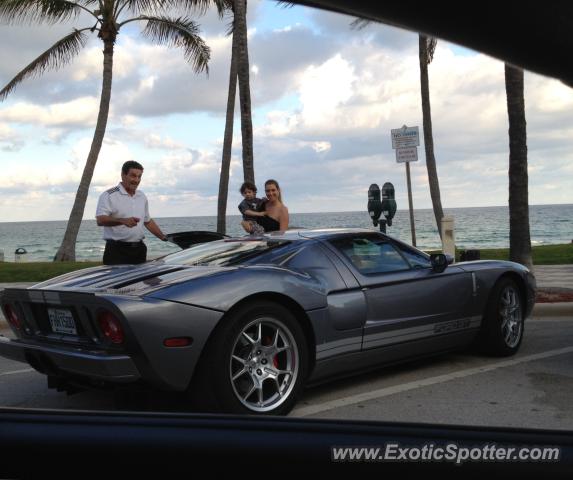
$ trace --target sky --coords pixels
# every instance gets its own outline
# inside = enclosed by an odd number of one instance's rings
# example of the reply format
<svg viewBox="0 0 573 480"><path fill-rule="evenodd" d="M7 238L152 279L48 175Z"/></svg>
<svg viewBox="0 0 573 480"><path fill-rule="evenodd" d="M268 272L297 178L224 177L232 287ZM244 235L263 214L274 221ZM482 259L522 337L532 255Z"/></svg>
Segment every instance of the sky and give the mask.
<svg viewBox="0 0 573 480"><path fill-rule="evenodd" d="M351 29L352 17L300 7L284 8L269 0L250 0L248 13L250 72L253 115L255 176L260 195L268 178L279 180L285 202L291 213L365 211L369 184L393 182L399 209L408 209L405 166L396 162L389 131L404 125L422 127L417 34L380 24L372 24L361 30ZM145 167L141 188L148 196L153 217L216 215L219 178L228 87L231 39L226 34L228 21L211 12L197 19L202 37L211 48L209 75L194 73L180 50L154 45L143 39L135 23L120 31L115 49L112 100L106 135L93 178L84 218L94 218L98 195L119 182L122 163L133 158ZM102 74L102 45L96 34L68 66L22 82L0 105L0 221L66 220L69 215L92 139L98 109ZM448 208L508 205L508 127L503 62L440 40L429 68L434 144L443 207ZM573 90L556 80L525 72L530 204L573 203ZM22 68L75 27L90 26L89 19L81 17L70 23L46 26L0 26L0 84L7 84ZM227 214L238 214L239 188L243 180L239 108L237 102ZM411 163L414 208L432 208L422 138L417 162Z"/></svg>

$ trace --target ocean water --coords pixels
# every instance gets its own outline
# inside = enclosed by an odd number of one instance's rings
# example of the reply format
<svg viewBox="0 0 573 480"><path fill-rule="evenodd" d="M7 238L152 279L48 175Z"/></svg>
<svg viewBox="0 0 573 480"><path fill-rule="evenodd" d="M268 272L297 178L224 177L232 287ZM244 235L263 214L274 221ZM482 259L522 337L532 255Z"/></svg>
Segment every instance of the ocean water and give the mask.
<svg viewBox="0 0 573 480"><path fill-rule="evenodd" d="M461 248L492 248L509 246L509 215L507 206L471 208L445 209L445 214L454 216L456 245ZM24 248L27 252L22 258L27 261L52 261L65 232L66 221L43 221L39 222L0 222L0 250L4 252L5 261L14 261L16 248ZM573 239L573 204L530 206L530 229L532 245L570 243ZM375 229L366 210L361 212L306 213L290 214L290 227L308 228L358 227ZM76 260L101 260L105 244L102 238L102 229L96 225L95 219L82 222L76 246ZM415 210L415 225L418 248L427 249L439 248L441 244L431 209ZM165 233L194 230L216 230L216 216L205 216L201 217L154 218ZM409 215L407 209L396 212L392 226L386 230L389 235L411 243ZM167 242L161 242L149 233L146 238L149 259L179 250L177 246ZM244 235L240 225L241 216L227 216L227 235Z"/></svg>

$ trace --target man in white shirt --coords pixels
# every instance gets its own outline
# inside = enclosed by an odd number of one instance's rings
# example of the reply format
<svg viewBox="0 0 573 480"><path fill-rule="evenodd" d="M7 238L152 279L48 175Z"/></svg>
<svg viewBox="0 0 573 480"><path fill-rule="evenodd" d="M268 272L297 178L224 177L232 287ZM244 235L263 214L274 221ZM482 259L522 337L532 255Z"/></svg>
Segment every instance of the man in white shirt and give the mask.
<svg viewBox="0 0 573 480"><path fill-rule="evenodd" d="M141 180L143 169L142 165L135 161L131 160L123 163L121 177L122 181L116 186L102 193L99 198L96 213L97 224L104 227L103 237L106 243L103 259L104 265L131 264L137 264L146 262L147 248L143 242L144 234L144 227L161 240L166 241L167 237L163 233L158 225L150 218L147 199L144 193L137 189Z"/></svg>

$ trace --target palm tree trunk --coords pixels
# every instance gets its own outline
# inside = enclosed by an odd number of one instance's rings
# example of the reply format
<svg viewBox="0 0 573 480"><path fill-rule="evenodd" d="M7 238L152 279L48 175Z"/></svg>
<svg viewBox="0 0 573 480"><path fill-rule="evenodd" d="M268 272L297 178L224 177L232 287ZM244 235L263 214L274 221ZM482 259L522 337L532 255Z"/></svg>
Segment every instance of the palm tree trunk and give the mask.
<svg viewBox="0 0 573 480"><path fill-rule="evenodd" d="M98 157L103 141L107 123L111 96L114 44L113 40L104 40L104 50L102 91L100 101L100 106L95 130L91 146L69 219L62 243L57 251L54 261L75 261L75 246L77 237L83 216L90 185Z"/></svg>
<svg viewBox="0 0 573 480"><path fill-rule="evenodd" d="M248 46L246 15L246 0L234 0L234 7L235 31L234 35L238 35L238 73L241 119L242 145L244 180L255 183L253 145L253 138L250 91Z"/></svg>
<svg viewBox="0 0 573 480"><path fill-rule="evenodd" d="M438 177L434 151L430 100L429 88L428 67L429 62L428 53L428 41L427 37L423 35L419 35L419 53L421 86L421 93L423 120L424 139L425 147L426 161L432 204L440 238L442 234L441 229L441 222L443 215Z"/></svg>
<svg viewBox="0 0 573 480"><path fill-rule="evenodd" d="M524 73L521 69L505 64L505 81L509 122L509 205L510 227L510 260L532 268L531 246L529 220L528 189L528 172L526 126L524 99Z"/></svg>
<svg viewBox="0 0 573 480"><path fill-rule="evenodd" d="M228 196L229 174L231 158L234 121L234 113L236 97L237 75L238 39L233 34L230 68L229 86L225 128L220 177L218 201L217 231L222 234L226 234L226 209Z"/></svg>

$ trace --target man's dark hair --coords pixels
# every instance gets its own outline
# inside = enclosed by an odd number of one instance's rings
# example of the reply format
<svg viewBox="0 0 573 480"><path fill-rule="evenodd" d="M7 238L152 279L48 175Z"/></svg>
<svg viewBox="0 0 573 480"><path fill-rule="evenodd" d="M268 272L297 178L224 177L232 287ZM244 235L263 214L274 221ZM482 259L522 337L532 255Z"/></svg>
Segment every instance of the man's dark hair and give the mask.
<svg viewBox="0 0 573 480"><path fill-rule="evenodd" d="M240 193L243 194L244 194L245 190L249 189L250 190L254 191L255 193L257 192L257 188L254 183L247 181L242 184L240 188Z"/></svg>
<svg viewBox="0 0 573 480"><path fill-rule="evenodd" d="M143 166L139 163L133 160L129 160L124 163L122 167L122 174L126 175L128 174L130 169L133 169L144 170Z"/></svg>

